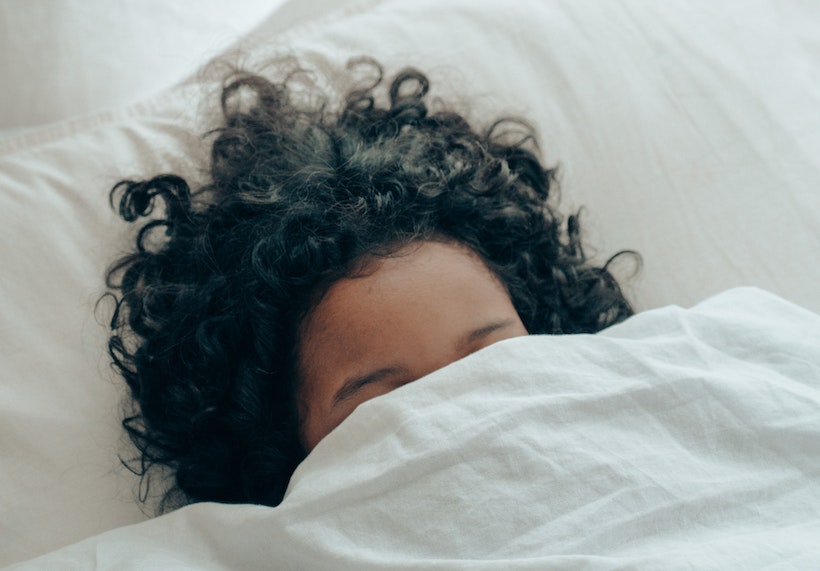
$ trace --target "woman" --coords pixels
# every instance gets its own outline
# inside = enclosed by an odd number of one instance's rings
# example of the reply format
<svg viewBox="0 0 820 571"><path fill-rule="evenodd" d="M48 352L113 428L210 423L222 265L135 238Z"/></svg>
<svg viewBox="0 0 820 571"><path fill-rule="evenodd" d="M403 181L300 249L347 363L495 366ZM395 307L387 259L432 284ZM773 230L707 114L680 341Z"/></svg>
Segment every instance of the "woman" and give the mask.
<svg viewBox="0 0 820 571"><path fill-rule="evenodd" d="M564 223L549 199L555 172L542 166L533 150L533 129L521 121L499 120L484 132L476 132L460 113L428 107L428 78L414 68L401 71L387 86L388 103L381 106L382 70L374 61L359 60L348 67L376 71L377 79L349 90L338 108L299 81L300 73L278 83L250 74L234 75L221 93L225 125L217 131L212 150L211 183L193 192L179 175L161 175L146 181L122 181L112 191L125 221L148 217L157 202L165 212L146 221L136 241L136 251L113 264L106 283L119 294L108 350L130 388L133 410L122 423L140 453L132 468L145 478L154 466L170 467L176 480L163 505L207 501L279 504L294 469L312 448L363 401L414 380L501 339L528 334L594 333L624 319L633 312L609 270L586 261L575 215Z"/></svg>

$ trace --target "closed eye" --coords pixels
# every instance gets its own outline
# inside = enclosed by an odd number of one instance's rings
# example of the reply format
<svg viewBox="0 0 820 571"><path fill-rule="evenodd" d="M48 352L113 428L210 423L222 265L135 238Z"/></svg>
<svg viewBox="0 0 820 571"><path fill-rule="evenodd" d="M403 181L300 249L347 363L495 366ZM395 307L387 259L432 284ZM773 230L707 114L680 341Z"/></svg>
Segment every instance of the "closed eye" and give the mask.
<svg viewBox="0 0 820 571"><path fill-rule="evenodd" d="M459 347L464 351L472 345L493 333L511 326L516 323L515 319L511 318L492 322L484 326L471 331L464 336L462 338L459 342Z"/></svg>
<svg viewBox="0 0 820 571"><path fill-rule="evenodd" d="M410 375L410 371L405 367L396 365L396 366L385 367L361 376L357 376L349 379L344 382L342 387L335 395L333 400L335 405L352 396L367 385L381 381L387 378L394 377L400 375Z"/></svg>

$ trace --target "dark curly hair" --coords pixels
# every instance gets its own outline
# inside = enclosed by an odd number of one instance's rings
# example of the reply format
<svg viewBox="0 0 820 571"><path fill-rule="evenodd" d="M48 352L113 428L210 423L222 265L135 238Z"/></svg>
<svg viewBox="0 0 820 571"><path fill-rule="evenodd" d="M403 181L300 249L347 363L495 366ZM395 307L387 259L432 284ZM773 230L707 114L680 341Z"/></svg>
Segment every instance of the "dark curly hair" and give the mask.
<svg viewBox="0 0 820 571"><path fill-rule="evenodd" d="M135 250L110 266L106 282L117 302L108 347L113 363L129 385L131 407L122 425L140 453L124 463L146 482L155 467L169 468L175 478L164 499L175 504L202 501L278 505L294 470L307 454L300 435L297 358L299 324L333 282L351 273L365 255L389 255L412 241L442 239L463 243L477 253L505 285L526 329L532 334L593 333L628 317L633 311L607 267L590 264L582 250L577 214L564 220L550 203L555 170L542 167L534 149L534 131L526 122L507 119L494 122L485 131L475 131L459 112L430 108L427 77L416 69L401 70L383 91L382 68L372 60L360 60L348 67L367 66L377 76L365 85L355 83L335 106L291 72L282 82L239 71L227 79L220 98L225 124L214 132L209 183L193 192L182 177L167 173L142 181L122 180L110 192L121 216L130 223L146 218L136 238Z"/></svg>

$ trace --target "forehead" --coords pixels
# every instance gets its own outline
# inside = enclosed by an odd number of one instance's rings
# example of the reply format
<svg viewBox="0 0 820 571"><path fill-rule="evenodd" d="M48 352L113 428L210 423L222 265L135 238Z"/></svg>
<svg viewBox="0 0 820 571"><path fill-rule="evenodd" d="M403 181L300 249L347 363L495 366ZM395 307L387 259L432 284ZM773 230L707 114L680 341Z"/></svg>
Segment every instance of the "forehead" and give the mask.
<svg viewBox="0 0 820 571"><path fill-rule="evenodd" d="M343 278L332 285L305 320L301 329L301 357L314 357L316 353L343 352L349 358L385 344L387 338L397 335L399 328L425 327L436 316L448 315L452 319L474 313L481 308L491 309L494 304L501 302L508 304L509 300L505 287L479 256L466 246L450 242L423 242L408 244L389 257L374 257L363 266L364 271L355 277ZM311 359L306 359L300 364L310 369Z"/></svg>
<svg viewBox="0 0 820 571"><path fill-rule="evenodd" d="M305 324L308 329L327 324L342 317L351 317L355 309L371 308L390 313L392 308L399 310L404 306L420 303L436 303L452 291L483 293L496 292L505 287L478 255L467 246L451 242L422 242L408 244L390 256L370 258L362 263L361 270L355 276L343 278L332 284L308 317Z"/></svg>

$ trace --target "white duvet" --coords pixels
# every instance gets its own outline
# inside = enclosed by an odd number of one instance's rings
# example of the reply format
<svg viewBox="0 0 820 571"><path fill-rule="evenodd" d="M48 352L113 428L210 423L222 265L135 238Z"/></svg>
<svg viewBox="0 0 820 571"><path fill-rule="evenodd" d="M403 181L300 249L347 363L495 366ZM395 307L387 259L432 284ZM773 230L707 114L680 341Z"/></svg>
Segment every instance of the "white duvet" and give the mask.
<svg viewBox="0 0 820 571"><path fill-rule="evenodd" d="M391 393L363 404L315 449L294 474L286 498L278 508L197 504L146 522L110 531L13 569L562 569L820 569L820 317L759 289L734 289L687 310L671 307L648 311L594 336L534 336L503 341Z"/></svg>

